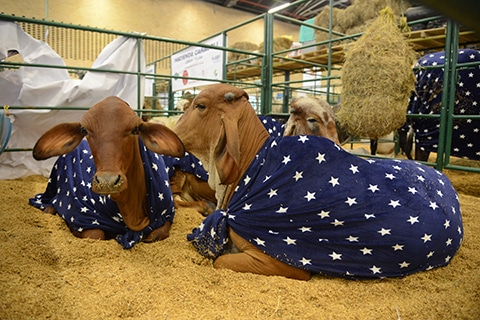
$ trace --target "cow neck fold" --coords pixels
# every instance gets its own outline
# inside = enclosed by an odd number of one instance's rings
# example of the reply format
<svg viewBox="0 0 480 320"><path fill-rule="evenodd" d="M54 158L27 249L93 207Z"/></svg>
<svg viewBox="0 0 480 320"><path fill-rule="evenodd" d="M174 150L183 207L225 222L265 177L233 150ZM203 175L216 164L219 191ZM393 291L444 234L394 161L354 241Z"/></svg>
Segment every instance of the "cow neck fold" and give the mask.
<svg viewBox="0 0 480 320"><path fill-rule="evenodd" d="M228 205L237 185L244 175L249 166L266 141L270 136L269 134L255 112L251 110L253 112L245 112L239 123L240 154L241 156L239 167L241 172L237 180L233 183L227 186L220 208L225 209Z"/></svg>
<svg viewBox="0 0 480 320"><path fill-rule="evenodd" d="M126 175L128 183L128 188L120 193L113 199L117 204L125 224L130 229L134 231L140 231L149 225L150 221L147 211L146 198L146 188L145 173L143 164L143 160L141 156L139 141L136 139L131 150L133 159L126 171Z"/></svg>

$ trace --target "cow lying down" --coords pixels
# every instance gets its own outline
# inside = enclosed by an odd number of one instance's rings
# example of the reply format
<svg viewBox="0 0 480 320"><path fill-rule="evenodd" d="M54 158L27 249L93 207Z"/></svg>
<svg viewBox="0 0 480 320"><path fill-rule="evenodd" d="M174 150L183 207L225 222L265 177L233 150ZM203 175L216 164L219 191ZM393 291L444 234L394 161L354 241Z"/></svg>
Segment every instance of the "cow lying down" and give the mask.
<svg viewBox="0 0 480 320"><path fill-rule="evenodd" d="M412 161L363 159L347 152L326 138L306 135L279 137L269 136L248 101L248 95L243 90L224 84L216 84L203 89L174 128L187 150L200 159L209 173L209 185L223 185L223 195L217 194L220 208L206 218L187 238L202 255L215 259L214 267L267 275L278 275L307 281L313 272L349 278L373 278L396 277L447 265L460 247L463 236L462 218L457 194L446 176L432 168ZM240 253L229 253L233 243ZM201 122L204 126L194 125Z"/></svg>
<svg viewBox="0 0 480 320"><path fill-rule="evenodd" d="M174 214L173 198L169 186L169 178L163 158L159 153L174 157L183 156L185 151L181 142L174 132L163 125L145 122L137 116L127 103L116 97L110 97L98 103L85 113L80 122L59 124L49 130L41 136L34 147L33 153L34 159L41 160L54 156L60 156L55 163L45 192L30 199L30 204L36 207L53 213L57 212L65 221L75 236L103 239L115 238L125 248L130 248L139 241L153 242L168 237Z"/></svg>

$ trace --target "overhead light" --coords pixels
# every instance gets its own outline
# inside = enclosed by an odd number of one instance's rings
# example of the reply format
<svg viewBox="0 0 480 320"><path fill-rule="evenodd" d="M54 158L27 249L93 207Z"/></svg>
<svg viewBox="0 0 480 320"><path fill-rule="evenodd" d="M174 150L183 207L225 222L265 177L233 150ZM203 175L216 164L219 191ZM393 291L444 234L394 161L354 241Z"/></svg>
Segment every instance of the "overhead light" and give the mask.
<svg viewBox="0 0 480 320"><path fill-rule="evenodd" d="M272 8L269 11L268 9L268 13L275 13L284 9L288 7L289 5L290 7L290 3L286 3L281 5L280 5L276 7Z"/></svg>
<svg viewBox="0 0 480 320"><path fill-rule="evenodd" d="M228 0L224 2L224 6L228 7L229 8L230 8L236 5L238 1L239 0Z"/></svg>

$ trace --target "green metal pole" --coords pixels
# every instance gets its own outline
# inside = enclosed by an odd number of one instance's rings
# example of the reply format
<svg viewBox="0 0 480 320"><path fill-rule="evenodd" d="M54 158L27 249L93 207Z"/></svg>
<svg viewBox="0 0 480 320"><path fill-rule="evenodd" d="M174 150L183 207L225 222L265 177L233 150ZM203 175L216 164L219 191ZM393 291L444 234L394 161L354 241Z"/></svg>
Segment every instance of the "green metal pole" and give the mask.
<svg viewBox="0 0 480 320"><path fill-rule="evenodd" d="M453 108L454 90L453 93L453 97L451 97L452 93L451 86L452 78L455 74L452 66L454 51L458 51L458 43L453 39L458 37L458 26L449 20L447 24L447 28L445 51L445 58L443 79L443 83L440 118L440 124L437 151L436 169L441 171L444 163L446 135L447 129L447 123L448 109Z"/></svg>
<svg viewBox="0 0 480 320"><path fill-rule="evenodd" d="M142 85L141 80L142 82L142 61L141 57L142 49L142 39L138 38L137 39L137 109L143 109L142 100L142 94L141 89Z"/></svg>
<svg viewBox="0 0 480 320"><path fill-rule="evenodd" d="M333 26L332 21L333 1L334 0L330 0L329 3L330 8L329 13L329 32L328 53L327 74L327 90L326 101L330 103L330 86L331 82L330 78L331 74L332 54L332 36L333 38L332 32Z"/></svg>
<svg viewBox="0 0 480 320"><path fill-rule="evenodd" d="M261 75L262 73L261 94L261 113L264 115L270 113L272 110L272 92L273 70L273 35L273 14L269 13L265 14L264 26L265 30L264 49L264 54Z"/></svg>
<svg viewBox="0 0 480 320"><path fill-rule="evenodd" d="M451 25L453 38L452 39L451 49L450 54L450 76L448 80L448 85L446 88L444 85L444 91L448 88L447 117L447 121L445 139L445 145L443 161L444 161L443 166L444 167L449 164L451 150L452 144L453 122L453 118L455 102L456 91L457 77L458 72L457 68L458 56L458 35L459 29L458 24L452 22Z"/></svg>

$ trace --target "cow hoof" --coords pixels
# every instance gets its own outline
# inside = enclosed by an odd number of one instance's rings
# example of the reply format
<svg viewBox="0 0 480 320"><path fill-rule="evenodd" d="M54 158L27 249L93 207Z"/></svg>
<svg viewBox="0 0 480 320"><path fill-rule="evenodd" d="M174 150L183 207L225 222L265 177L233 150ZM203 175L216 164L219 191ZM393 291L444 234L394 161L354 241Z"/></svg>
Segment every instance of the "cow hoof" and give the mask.
<svg viewBox="0 0 480 320"><path fill-rule="evenodd" d="M166 239L169 235L170 230L171 226L171 222L166 222L164 225L152 231L143 241L149 243Z"/></svg>
<svg viewBox="0 0 480 320"><path fill-rule="evenodd" d="M50 206L46 207L43 211L46 213L50 214L55 215L57 212L54 206Z"/></svg>
<svg viewBox="0 0 480 320"><path fill-rule="evenodd" d="M105 240L105 234L103 230L99 229L89 229L80 233L80 237L83 238L93 239L98 240Z"/></svg>
<svg viewBox="0 0 480 320"><path fill-rule="evenodd" d="M215 206L209 202L203 201L202 200L203 205L199 211L202 216L206 217L208 216L215 211Z"/></svg>

